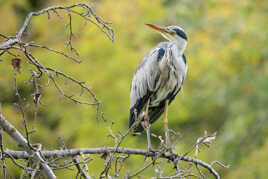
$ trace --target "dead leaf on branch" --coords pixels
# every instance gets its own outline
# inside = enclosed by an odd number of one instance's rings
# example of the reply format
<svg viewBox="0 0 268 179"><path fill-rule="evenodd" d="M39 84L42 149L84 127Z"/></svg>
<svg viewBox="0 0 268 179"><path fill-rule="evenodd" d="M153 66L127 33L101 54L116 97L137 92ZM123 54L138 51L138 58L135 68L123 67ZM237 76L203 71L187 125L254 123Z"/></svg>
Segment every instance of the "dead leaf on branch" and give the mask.
<svg viewBox="0 0 268 179"><path fill-rule="evenodd" d="M11 63L13 67L14 70L19 73L21 72L21 59L17 58L13 58L15 59L12 59L12 63Z"/></svg>

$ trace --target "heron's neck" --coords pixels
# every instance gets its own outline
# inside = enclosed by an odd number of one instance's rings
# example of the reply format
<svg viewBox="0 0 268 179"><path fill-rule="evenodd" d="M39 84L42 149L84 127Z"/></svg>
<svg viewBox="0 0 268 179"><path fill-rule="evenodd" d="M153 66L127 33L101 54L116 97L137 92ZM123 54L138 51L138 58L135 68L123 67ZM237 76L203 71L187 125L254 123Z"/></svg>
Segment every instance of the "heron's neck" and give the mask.
<svg viewBox="0 0 268 179"><path fill-rule="evenodd" d="M188 43L184 40L179 39L179 40L174 41L175 45L177 49L176 48L178 55L182 55L183 54L187 44Z"/></svg>

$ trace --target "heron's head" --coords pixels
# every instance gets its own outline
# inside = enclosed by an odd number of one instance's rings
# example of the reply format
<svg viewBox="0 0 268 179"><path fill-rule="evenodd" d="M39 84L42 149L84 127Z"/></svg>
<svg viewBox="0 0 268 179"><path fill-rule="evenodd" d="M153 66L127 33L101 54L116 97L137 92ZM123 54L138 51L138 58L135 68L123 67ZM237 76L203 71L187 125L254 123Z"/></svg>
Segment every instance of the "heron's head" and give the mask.
<svg viewBox="0 0 268 179"><path fill-rule="evenodd" d="M178 26L171 26L163 27L158 25L148 24L144 24L151 28L156 30L161 33L162 36L166 39L170 41L173 41L177 43L181 48L185 49L187 42L187 38L186 34L182 28Z"/></svg>

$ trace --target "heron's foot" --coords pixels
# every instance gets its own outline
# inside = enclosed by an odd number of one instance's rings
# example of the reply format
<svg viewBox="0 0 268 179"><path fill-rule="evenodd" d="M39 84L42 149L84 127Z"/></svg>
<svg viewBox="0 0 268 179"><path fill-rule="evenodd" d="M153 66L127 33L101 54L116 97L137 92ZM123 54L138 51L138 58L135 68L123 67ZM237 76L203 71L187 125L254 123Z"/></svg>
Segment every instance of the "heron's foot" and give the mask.
<svg viewBox="0 0 268 179"><path fill-rule="evenodd" d="M156 156L159 151L157 150L151 149L153 148L148 148L147 153L146 151L146 155L147 157L152 156Z"/></svg>
<svg viewBox="0 0 268 179"><path fill-rule="evenodd" d="M165 152L171 154L169 155L173 155L174 154L173 149L172 147L167 147L166 149L165 147Z"/></svg>

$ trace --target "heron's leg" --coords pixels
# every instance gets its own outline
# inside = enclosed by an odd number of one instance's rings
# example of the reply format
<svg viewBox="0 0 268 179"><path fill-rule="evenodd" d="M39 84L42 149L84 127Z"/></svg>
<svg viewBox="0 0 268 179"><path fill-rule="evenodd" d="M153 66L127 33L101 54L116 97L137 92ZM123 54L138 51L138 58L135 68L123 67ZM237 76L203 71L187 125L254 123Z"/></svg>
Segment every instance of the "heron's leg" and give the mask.
<svg viewBox="0 0 268 179"><path fill-rule="evenodd" d="M165 138L166 144L166 148L169 150L171 150L169 135L168 124L167 113L168 115L168 107L169 101L168 98L165 102L164 115L164 119L163 117L164 122Z"/></svg>
<svg viewBox="0 0 268 179"><path fill-rule="evenodd" d="M152 150L152 148L150 136L150 123L149 126L146 130L147 138L148 147L148 151L151 152Z"/></svg>
<svg viewBox="0 0 268 179"><path fill-rule="evenodd" d="M152 150L151 140L150 135L150 129L149 114L149 105L150 101L149 99L146 106L145 115L145 119L144 123L145 121L145 126L147 137L148 148L148 152L151 152Z"/></svg>

